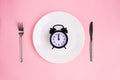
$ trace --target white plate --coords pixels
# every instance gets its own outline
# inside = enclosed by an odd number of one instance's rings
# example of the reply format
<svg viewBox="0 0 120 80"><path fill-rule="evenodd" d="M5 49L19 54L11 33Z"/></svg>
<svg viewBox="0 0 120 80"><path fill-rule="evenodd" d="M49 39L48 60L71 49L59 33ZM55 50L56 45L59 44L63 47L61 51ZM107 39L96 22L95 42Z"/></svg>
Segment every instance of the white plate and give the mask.
<svg viewBox="0 0 120 80"><path fill-rule="evenodd" d="M78 19L68 13L64 12L56 11L58 12L52 12L47 14L40 19L35 26L33 33L33 43L36 50L41 57L50 62L55 63L64 63L68 62L72 60L79 55L83 47L85 38L84 31L82 26ZM61 24L65 26L66 28L67 26L68 34L67 32L68 38L68 42L66 46L66 50L65 48L57 49L56 48L52 49L52 45L51 45L49 40L50 36L49 32L50 28L51 28L56 24Z"/></svg>

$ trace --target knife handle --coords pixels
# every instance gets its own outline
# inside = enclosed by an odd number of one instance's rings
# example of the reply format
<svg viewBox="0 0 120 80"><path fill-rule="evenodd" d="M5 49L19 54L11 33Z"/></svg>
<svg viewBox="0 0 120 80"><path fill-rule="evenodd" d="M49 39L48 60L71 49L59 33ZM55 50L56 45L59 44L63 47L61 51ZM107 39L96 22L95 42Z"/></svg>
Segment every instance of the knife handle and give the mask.
<svg viewBox="0 0 120 80"><path fill-rule="evenodd" d="M92 63L93 59L93 48L92 41L90 41L90 60Z"/></svg>

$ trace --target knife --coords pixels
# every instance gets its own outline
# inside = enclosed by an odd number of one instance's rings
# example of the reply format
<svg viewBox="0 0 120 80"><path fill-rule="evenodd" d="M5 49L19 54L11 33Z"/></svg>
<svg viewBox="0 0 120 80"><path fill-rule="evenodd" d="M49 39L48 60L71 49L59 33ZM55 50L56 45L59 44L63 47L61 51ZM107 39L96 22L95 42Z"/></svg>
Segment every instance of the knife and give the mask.
<svg viewBox="0 0 120 80"><path fill-rule="evenodd" d="M93 41L93 22L90 22L89 28L90 40L90 60L92 63L93 59L93 47L92 49L93 45L92 47Z"/></svg>

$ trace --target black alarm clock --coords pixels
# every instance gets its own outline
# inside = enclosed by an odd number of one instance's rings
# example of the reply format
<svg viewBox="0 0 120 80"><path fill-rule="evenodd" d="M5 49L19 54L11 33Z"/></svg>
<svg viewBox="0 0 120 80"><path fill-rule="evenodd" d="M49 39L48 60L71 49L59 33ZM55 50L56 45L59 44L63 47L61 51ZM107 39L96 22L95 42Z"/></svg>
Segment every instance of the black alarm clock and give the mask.
<svg viewBox="0 0 120 80"><path fill-rule="evenodd" d="M68 38L67 34L68 32L67 28L64 27L64 26L60 24L58 24L54 25L52 28L51 27L49 32L50 34L50 44L53 46L52 49L55 48L60 49L64 47L66 50L66 47L65 47L68 42ZM58 29L54 27L61 27L61 29L57 30Z"/></svg>

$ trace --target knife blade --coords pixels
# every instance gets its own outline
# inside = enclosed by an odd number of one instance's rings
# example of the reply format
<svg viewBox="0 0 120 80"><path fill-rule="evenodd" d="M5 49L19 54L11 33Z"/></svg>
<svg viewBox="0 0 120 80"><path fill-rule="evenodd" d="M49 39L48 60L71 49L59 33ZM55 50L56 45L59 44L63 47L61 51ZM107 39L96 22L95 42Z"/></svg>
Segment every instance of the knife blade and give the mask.
<svg viewBox="0 0 120 80"><path fill-rule="evenodd" d="M93 46L92 47L93 43L93 22L90 22L89 28L90 40L90 61L93 61L93 48L92 50Z"/></svg>

